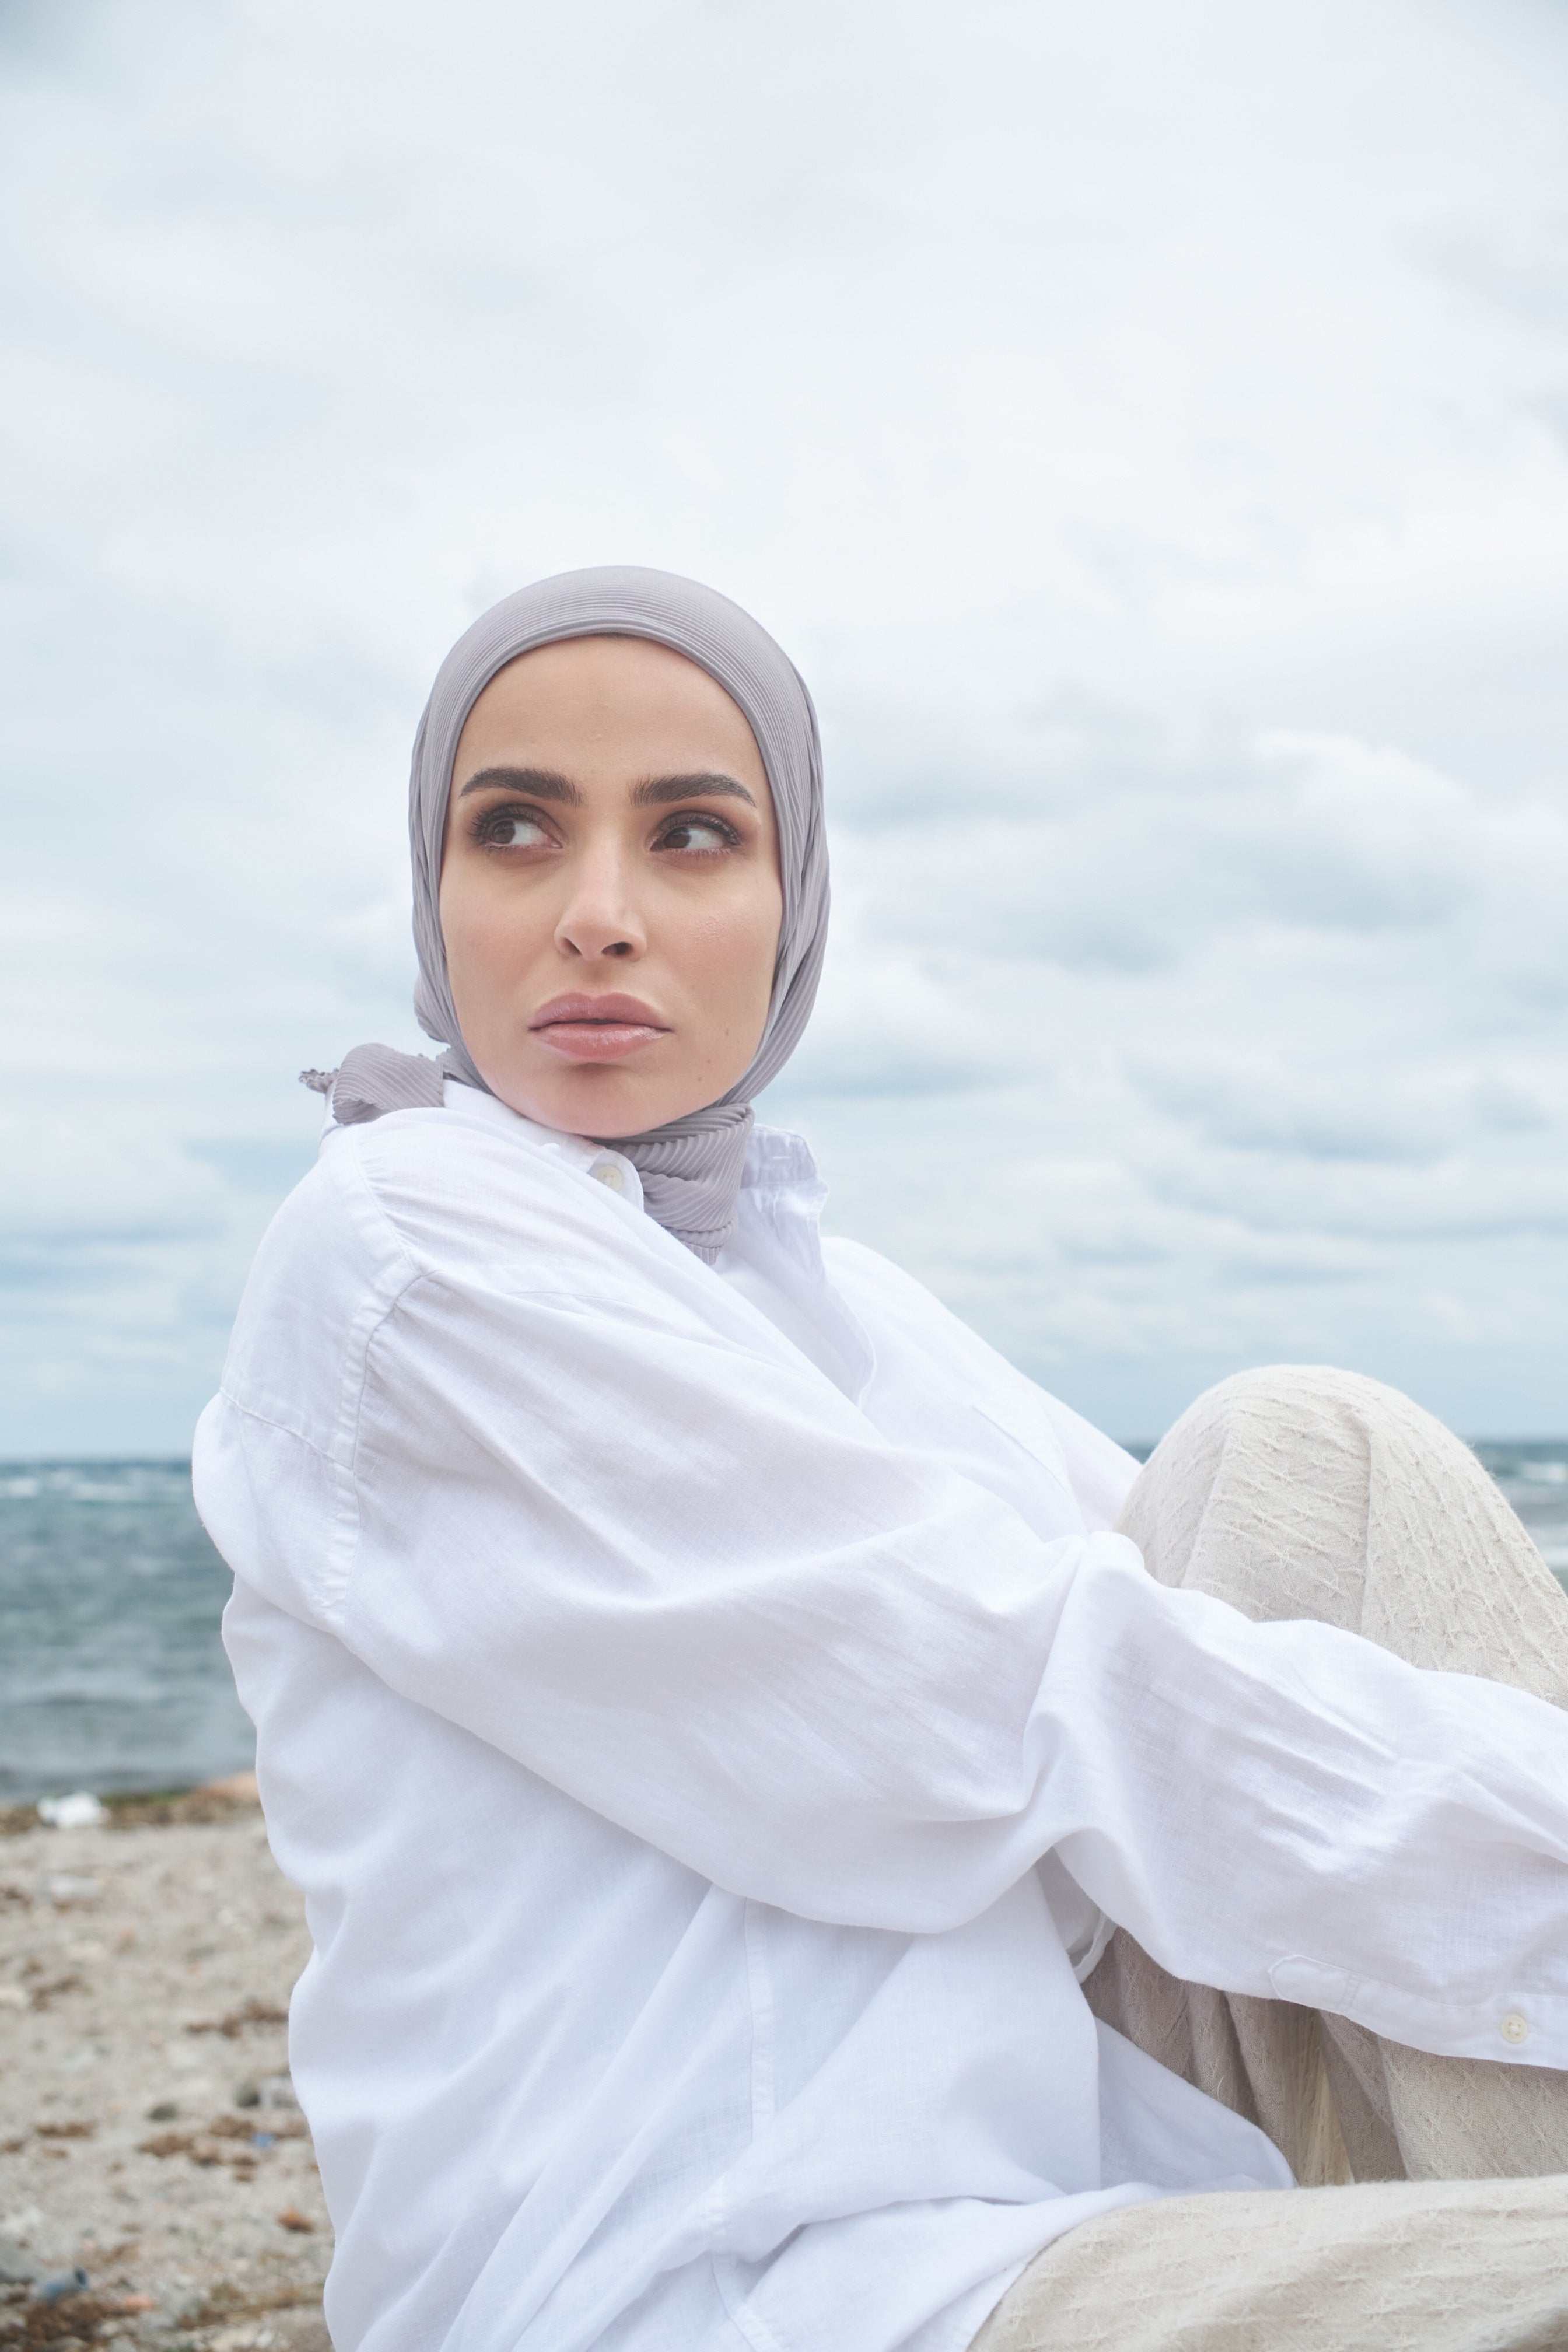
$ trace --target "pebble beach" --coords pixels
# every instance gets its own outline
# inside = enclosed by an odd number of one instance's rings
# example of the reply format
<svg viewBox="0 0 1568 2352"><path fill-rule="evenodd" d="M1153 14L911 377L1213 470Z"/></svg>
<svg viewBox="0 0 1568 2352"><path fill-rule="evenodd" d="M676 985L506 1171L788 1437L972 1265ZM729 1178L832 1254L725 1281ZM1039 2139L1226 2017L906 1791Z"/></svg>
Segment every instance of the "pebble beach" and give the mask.
<svg viewBox="0 0 1568 2352"><path fill-rule="evenodd" d="M163 2352L330 2352L320 2301L331 2241L308 2135L288 2080L287 2000L310 1950L300 1900L274 1866L247 1778L180 1797L111 1803L100 1826L47 1827L33 1805L0 1811L0 2347L158 2347Z"/></svg>

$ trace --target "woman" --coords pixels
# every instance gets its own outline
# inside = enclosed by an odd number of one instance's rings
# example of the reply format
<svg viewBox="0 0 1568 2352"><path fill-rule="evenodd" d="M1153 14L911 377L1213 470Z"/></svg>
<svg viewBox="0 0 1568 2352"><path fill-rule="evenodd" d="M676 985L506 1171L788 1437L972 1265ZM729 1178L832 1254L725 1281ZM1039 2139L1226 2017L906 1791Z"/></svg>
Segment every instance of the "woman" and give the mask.
<svg viewBox="0 0 1568 2352"><path fill-rule="evenodd" d="M1568 1615L1540 1559L1465 1451L1398 1398L1335 1374L1258 1375L1205 1399L1145 1470L1036 1389L894 1267L816 1231L822 1193L804 1145L752 1119L808 1017L827 920L818 749L809 697L773 641L721 596L658 572L609 569L541 583L482 616L442 666L416 743L411 799L420 1016L441 1061L360 1047L333 1076L322 1156L264 1240L195 1456L200 1508L237 1580L226 1623L278 1860L306 1895L315 1949L293 2004L291 2056L339 2239L326 2304L339 2351L875 2352L1293 2342L1292 2295L1322 2347L1540 2344L1542 2309L1567 2322L1562 2179L1436 2179L1568 2171ZM1288 2198L1302 2178L1395 2181Z"/></svg>

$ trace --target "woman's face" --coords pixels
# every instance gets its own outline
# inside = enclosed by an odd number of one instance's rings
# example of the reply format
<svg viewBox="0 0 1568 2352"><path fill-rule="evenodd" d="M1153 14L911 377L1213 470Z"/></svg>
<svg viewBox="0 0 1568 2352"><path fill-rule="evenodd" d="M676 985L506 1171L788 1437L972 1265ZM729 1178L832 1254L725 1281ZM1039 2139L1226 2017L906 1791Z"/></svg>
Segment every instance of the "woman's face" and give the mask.
<svg viewBox="0 0 1568 2352"><path fill-rule="evenodd" d="M513 1109L557 1130L608 1139L649 1129L712 1103L742 1076L759 1045L769 1005L783 908L774 813L761 755L742 710L707 673L679 654L643 639L591 636L539 648L509 663L478 698L458 740L446 834L439 905L452 996L467 1049L491 1090Z"/></svg>

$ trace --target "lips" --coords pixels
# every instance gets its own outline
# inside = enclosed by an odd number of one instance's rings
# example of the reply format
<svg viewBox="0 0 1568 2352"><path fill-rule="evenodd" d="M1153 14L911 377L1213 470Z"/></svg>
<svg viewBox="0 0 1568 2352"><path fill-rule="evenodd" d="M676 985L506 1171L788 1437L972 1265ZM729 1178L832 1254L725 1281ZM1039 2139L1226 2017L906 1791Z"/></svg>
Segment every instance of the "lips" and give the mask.
<svg viewBox="0 0 1568 2352"><path fill-rule="evenodd" d="M620 1060L637 1053L669 1032L649 1006L635 997L618 994L593 995L578 992L559 996L540 1008L530 1022L531 1032L546 1046L569 1060L587 1063Z"/></svg>

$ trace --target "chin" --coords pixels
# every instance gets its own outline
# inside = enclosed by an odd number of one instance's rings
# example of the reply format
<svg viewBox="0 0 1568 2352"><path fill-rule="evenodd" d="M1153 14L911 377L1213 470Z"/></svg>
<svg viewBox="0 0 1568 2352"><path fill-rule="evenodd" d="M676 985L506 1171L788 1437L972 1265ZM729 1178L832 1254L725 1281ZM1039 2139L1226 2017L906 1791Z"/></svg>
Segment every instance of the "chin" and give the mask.
<svg viewBox="0 0 1568 2352"><path fill-rule="evenodd" d="M623 1085L603 1085L604 1071L595 1071L582 1077L568 1072L552 1072L546 1077L531 1073L497 1078L485 1070L482 1074L497 1097L521 1115L555 1131L607 1140L637 1133L677 1114L637 1099L635 1091Z"/></svg>
<svg viewBox="0 0 1568 2352"><path fill-rule="evenodd" d="M557 1132L580 1135L608 1142L649 1131L703 1108L718 1098L735 1080L723 1074L712 1081L692 1077L683 1086L672 1085L668 1075L639 1074L628 1066L563 1065L493 1070L478 1064L491 1091L513 1111Z"/></svg>

